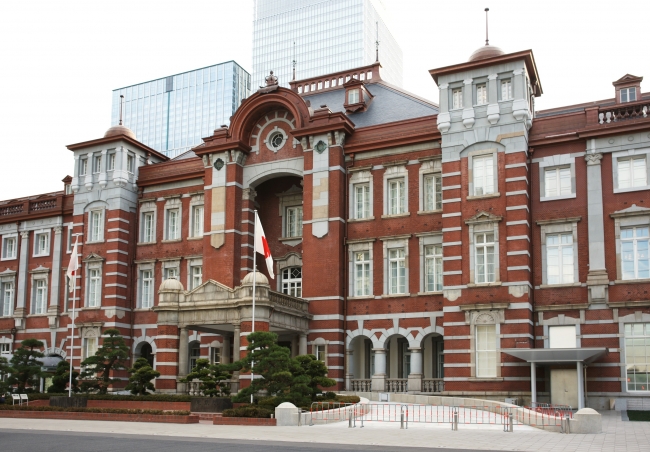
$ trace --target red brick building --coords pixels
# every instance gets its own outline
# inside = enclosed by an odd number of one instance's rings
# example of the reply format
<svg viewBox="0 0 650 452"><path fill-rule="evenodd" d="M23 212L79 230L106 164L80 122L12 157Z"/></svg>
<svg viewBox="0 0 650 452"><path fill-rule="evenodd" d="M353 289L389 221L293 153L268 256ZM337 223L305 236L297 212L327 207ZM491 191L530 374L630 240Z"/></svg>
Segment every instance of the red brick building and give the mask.
<svg viewBox="0 0 650 452"><path fill-rule="evenodd" d="M0 233L2 237L0 345L9 354L20 340L33 336L46 343L45 354L69 360L72 304L78 308L73 353L75 366L98 346L102 328L117 327L129 342L134 357L146 356L162 375L155 383L160 392L188 391L179 380L200 356L227 363L242 355L252 325L253 241L254 211L260 215L274 260L274 280L258 258L255 329L275 331L293 354L313 353L325 361L340 390L460 394L491 398L512 397L603 408L616 398L633 399L647 396L650 335L648 246L650 175L650 95L641 94L641 78L627 75L614 83L615 96L611 99L535 112L534 99L543 93L532 50L508 54L488 45L474 53L468 62L429 71L440 89L440 106L381 81L380 64L278 86L274 78L243 102L231 121L191 151L172 160L143 145L125 126L112 127L103 138L69 146L75 157L74 177L64 179L64 191L0 203ZM75 298L66 289L65 271L75 237L80 240L83 259ZM250 375L236 375L232 385L246 385Z"/></svg>

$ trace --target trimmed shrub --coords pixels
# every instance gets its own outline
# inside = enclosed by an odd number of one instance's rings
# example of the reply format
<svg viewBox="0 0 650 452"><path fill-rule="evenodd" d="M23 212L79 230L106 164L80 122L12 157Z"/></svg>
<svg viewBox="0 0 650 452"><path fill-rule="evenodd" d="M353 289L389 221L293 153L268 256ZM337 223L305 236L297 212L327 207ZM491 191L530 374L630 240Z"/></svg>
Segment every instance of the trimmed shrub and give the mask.
<svg viewBox="0 0 650 452"><path fill-rule="evenodd" d="M0 411L37 411L60 412L102 413L119 414L135 414L158 415L179 415L181 416L190 415L190 411L183 410L173 411L154 410L132 409L102 408L93 408L71 407L67 408L51 406L38 406L16 405L8 405L0 405Z"/></svg>
<svg viewBox="0 0 650 452"><path fill-rule="evenodd" d="M270 418L273 413L273 411L264 407L257 406L251 405L239 407L237 408L224 410L222 414L223 417L234 417L257 418Z"/></svg>
<svg viewBox="0 0 650 452"><path fill-rule="evenodd" d="M361 397L357 396L336 395L335 400L342 403L350 403L355 404L360 402L360 398Z"/></svg>
<svg viewBox="0 0 650 452"><path fill-rule="evenodd" d="M322 399L325 400L334 400L337 398L337 394L335 392L329 391L324 393L323 392Z"/></svg>
<svg viewBox="0 0 650 452"><path fill-rule="evenodd" d="M188 395L160 394L150 394L146 396L122 395L114 395L108 394L104 395L96 394L90 394L86 395L75 395L72 397L84 397L90 400L102 400L125 401L149 401L172 402L190 402L192 397ZM28 395L30 400L37 400L50 399L50 397L59 396L63 396L68 397L67 393L54 394L30 393Z"/></svg>
<svg viewBox="0 0 650 452"><path fill-rule="evenodd" d="M264 408L271 410L273 410L284 401L277 397L262 397L257 400L257 405Z"/></svg>

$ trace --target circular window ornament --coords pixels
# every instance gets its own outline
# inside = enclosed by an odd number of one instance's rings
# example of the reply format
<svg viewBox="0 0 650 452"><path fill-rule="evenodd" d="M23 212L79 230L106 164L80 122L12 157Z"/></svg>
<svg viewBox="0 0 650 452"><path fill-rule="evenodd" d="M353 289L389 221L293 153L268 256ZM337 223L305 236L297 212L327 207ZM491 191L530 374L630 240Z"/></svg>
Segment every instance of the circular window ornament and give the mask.
<svg viewBox="0 0 650 452"><path fill-rule="evenodd" d="M222 169L224 165L224 161L220 158L218 158L214 163L214 168L218 171Z"/></svg>
<svg viewBox="0 0 650 452"><path fill-rule="evenodd" d="M266 142L267 147L273 152L277 152L283 147L287 140L287 135L283 130L276 127L267 137Z"/></svg>
<svg viewBox="0 0 650 452"><path fill-rule="evenodd" d="M327 146L325 142L321 140L319 141L318 141L315 147L315 150L320 154L322 154L327 148Z"/></svg>

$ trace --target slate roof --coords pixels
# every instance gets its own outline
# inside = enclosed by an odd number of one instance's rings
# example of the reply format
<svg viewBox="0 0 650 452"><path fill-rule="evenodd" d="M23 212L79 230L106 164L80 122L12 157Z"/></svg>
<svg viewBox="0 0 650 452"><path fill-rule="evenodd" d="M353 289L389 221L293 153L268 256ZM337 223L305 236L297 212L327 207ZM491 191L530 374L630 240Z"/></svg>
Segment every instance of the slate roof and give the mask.
<svg viewBox="0 0 650 452"><path fill-rule="evenodd" d="M385 82L367 83L365 87L374 97L367 111L353 113L348 115L357 128L366 127L438 114L439 110L438 105L407 92ZM302 97L311 102L311 108L316 109L323 105L327 105L332 112L344 112L345 89L333 90Z"/></svg>

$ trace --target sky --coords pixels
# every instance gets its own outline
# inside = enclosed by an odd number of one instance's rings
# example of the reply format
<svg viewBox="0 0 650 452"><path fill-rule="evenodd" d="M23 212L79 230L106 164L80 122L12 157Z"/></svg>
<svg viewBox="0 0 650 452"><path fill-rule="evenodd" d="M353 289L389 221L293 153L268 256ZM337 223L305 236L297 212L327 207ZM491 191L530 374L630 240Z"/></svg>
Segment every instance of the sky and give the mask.
<svg viewBox="0 0 650 452"><path fill-rule="evenodd" d="M0 102L0 200L62 190L61 180L73 170L73 157L66 145L100 138L110 126L111 94L113 89L234 59L247 70L251 71L253 0L110 0L54 0L10 1L0 1L0 85L3 89ZM536 108L543 109L613 97L614 89L611 82L628 73L649 78L642 86L642 91L650 91L650 60L643 30L650 15L650 0L633 0L621 5L611 1L591 0L482 0L450 1L428 0L383 0L388 24L404 53L404 89L438 102L438 90L427 70L463 62L485 41L485 6L490 8L489 30L490 42L508 52L533 49L544 94L536 100Z"/></svg>

